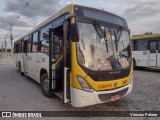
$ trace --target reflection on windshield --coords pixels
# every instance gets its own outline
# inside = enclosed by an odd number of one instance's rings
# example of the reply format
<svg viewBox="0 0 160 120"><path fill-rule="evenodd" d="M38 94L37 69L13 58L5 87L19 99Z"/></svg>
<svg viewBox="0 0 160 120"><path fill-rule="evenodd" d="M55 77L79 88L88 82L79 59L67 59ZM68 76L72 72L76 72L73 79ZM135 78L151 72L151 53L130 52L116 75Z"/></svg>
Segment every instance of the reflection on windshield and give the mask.
<svg viewBox="0 0 160 120"><path fill-rule="evenodd" d="M107 38L100 38L97 32L92 24L84 23L78 23L79 33L79 41L77 44L77 50L78 58L78 62L85 67L91 70L98 71L111 71L117 69L124 69L129 67L130 65L131 57L130 52L129 36L127 31L121 30L121 31L114 28L112 28L101 26L104 31L105 31L106 37Z"/></svg>

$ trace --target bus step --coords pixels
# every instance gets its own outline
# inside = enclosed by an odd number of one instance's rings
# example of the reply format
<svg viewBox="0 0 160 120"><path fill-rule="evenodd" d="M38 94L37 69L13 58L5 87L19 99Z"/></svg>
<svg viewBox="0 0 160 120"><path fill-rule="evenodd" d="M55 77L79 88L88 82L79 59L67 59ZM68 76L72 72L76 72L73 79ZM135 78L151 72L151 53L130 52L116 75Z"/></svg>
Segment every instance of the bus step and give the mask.
<svg viewBox="0 0 160 120"><path fill-rule="evenodd" d="M56 95L62 99L63 99L63 91L54 93Z"/></svg>

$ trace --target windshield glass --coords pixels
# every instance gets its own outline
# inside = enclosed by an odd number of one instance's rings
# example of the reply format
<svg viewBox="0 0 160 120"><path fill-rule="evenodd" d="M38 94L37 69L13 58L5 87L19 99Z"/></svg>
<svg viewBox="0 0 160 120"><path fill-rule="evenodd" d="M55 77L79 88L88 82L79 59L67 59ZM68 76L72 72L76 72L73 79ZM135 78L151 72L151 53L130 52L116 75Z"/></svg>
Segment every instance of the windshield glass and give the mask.
<svg viewBox="0 0 160 120"><path fill-rule="evenodd" d="M129 67L130 67L131 61L131 54L129 36L128 31L126 31L122 29L111 28L111 27L100 26L103 31L104 31L105 35L106 36L102 38L98 33L98 32L94 24L82 23L78 22L79 38L79 42L77 42L77 53L78 63L87 68L94 71L111 71L121 69L125 69Z"/></svg>

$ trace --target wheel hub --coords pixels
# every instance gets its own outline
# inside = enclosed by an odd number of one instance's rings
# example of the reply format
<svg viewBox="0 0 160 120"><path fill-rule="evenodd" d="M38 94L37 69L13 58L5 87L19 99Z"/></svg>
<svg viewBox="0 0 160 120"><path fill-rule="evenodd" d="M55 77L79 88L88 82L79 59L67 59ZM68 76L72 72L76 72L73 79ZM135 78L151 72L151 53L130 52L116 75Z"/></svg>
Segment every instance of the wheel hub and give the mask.
<svg viewBox="0 0 160 120"><path fill-rule="evenodd" d="M45 79L43 83L43 87L46 92L49 92L49 80L47 79Z"/></svg>

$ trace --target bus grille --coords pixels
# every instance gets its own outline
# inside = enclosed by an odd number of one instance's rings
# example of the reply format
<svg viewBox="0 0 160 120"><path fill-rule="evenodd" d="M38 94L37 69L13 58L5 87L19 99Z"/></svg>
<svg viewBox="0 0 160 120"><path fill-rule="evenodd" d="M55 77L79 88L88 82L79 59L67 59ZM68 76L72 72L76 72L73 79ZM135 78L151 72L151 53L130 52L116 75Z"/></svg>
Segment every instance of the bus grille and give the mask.
<svg viewBox="0 0 160 120"><path fill-rule="evenodd" d="M90 75L91 78L95 81L106 81L120 79L126 77L130 76L129 75L129 72L125 72L123 73L112 75L104 75L100 76L96 75Z"/></svg>
<svg viewBox="0 0 160 120"><path fill-rule="evenodd" d="M108 101L110 100L112 96L114 96L118 95L123 96L127 93L128 89L127 87L126 89L124 89L120 91L114 93L104 94L100 94L98 95L99 99L103 102Z"/></svg>

